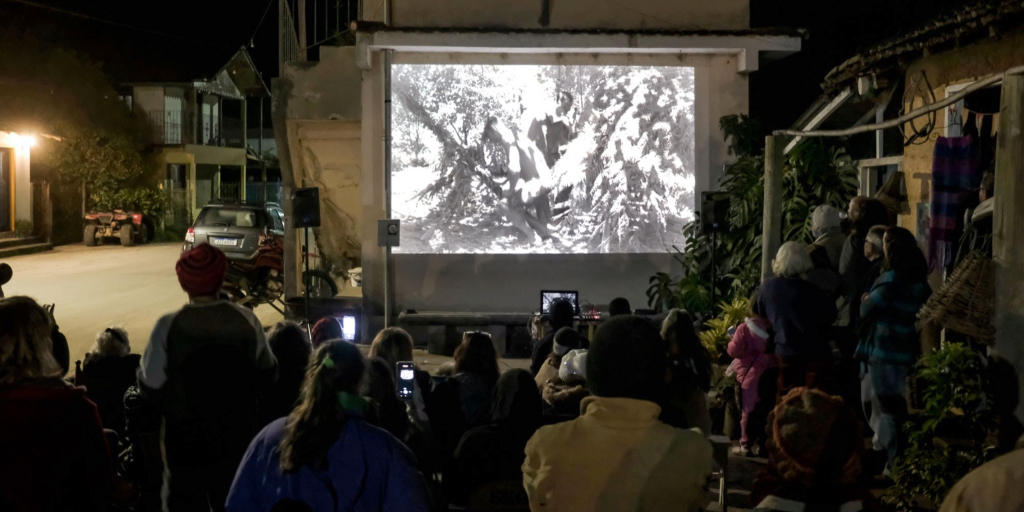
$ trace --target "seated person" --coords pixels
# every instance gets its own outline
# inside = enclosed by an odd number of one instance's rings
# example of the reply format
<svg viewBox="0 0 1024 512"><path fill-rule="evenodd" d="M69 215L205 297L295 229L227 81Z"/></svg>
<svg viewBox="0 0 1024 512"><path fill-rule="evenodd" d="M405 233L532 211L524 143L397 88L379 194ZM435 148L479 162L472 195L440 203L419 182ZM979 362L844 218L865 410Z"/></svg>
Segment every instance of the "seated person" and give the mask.
<svg viewBox="0 0 1024 512"><path fill-rule="evenodd" d="M611 317L623 315L630 315L632 311L629 301L626 298L618 297L609 302L609 316Z"/></svg>
<svg viewBox="0 0 1024 512"><path fill-rule="evenodd" d="M820 390L804 387L793 388L781 401L769 416L768 465L755 479L751 496L752 503L757 503L755 510L763 512L801 510L846 510L881 511L879 505L870 492L857 483L861 467L860 461L864 448L861 424L856 415L838 396L831 396Z"/></svg>
<svg viewBox="0 0 1024 512"><path fill-rule="evenodd" d="M1016 442L1016 450L995 459L975 469L954 485L942 504L939 512L1017 512L1024 509L1024 455L1024 436Z"/></svg>
<svg viewBox="0 0 1024 512"><path fill-rule="evenodd" d="M99 333L93 346L86 355L80 371L76 371L75 384L86 388L87 397L95 403L99 411L101 421L104 427L123 434L125 422L124 396L129 387L136 383L136 372L139 366L141 355L132 354L127 331L118 327L110 327Z"/></svg>
<svg viewBox="0 0 1024 512"><path fill-rule="evenodd" d="M527 442L535 433L541 422L541 397L533 380L526 370L515 369L503 374L494 390L491 414L491 423L469 430L462 438L454 454L454 459L445 472L444 479L449 499L453 504L465 505L468 501L473 508L473 495L490 483L513 482L509 487L522 488L522 465L525 458L524 452ZM526 509L528 504L524 493L517 493L522 496L521 508ZM505 499L519 502L514 495ZM488 496L477 496L478 499L493 499Z"/></svg>
<svg viewBox="0 0 1024 512"><path fill-rule="evenodd" d="M541 387L541 391L547 413L552 414L556 417L569 418L574 418L580 415L582 400L591 395L586 386L586 375L585 368L588 350L584 349L576 349L571 351L563 357L556 376L546 381Z"/></svg>
<svg viewBox="0 0 1024 512"><path fill-rule="evenodd" d="M309 358L313 349L303 329L295 322L280 322L268 337L268 344L278 363L278 380L271 384L261 404L260 411L263 424L267 424L278 418L287 416L296 404L299 397Z"/></svg>
<svg viewBox="0 0 1024 512"><path fill-rule="evenodd" d="M551 302L549 313L551 330L534 345L531 360L530 371L531 375L536 376L541 369L545 361L551 353L553 346L555 334L564 327L573 327L575 315L575 310L574 306L570 301L563 299L557 299Z"/></svg>
<svg viewBox="0 0 1024 512"><path fill-rule="evenodd" d="M311 358L299 404L288 417L276 420L261 431L253 440L236 474L226 501L226 511L255 512L281 510L282 502L288 504L286 510L303 510L306 505L310 510L429 511L429 501L424 480L416 469L413 454L389 434L362 421L368 405L361 395L367 364L358 348L344 341L332 341L319 346Z"/></svg>
<svg viewBox="0 0 1024 512"><path fill-rule="evenodd" d="M711 445L699 432L675 428L657 421L661 410L656 401L664 394L666 373L668 369L667 344L648 321L636 317L616 317L601 325L589 350L586 366L587 384L593 396L583 399L581 416L575 420L541 428L528 442L523 467L523 482L533 510L584 511L609 510L650 510L699 511L706 504L705 487L713 466Z"/></svg>

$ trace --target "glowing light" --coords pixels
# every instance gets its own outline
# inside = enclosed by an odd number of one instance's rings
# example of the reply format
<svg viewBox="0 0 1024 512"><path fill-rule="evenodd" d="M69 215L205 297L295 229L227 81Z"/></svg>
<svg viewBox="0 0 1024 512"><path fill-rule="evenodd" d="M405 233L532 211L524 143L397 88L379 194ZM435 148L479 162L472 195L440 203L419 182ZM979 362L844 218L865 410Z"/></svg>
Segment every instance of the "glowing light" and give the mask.
<svg viewBox="0 0 1024 512"><path fill-rule="evenodd" d="M15 147L19 147L26 148L30 147L35 146L36 142L36 138L30 135L21 135L16 133L12 133L10 137L12 142Z"/></svg>

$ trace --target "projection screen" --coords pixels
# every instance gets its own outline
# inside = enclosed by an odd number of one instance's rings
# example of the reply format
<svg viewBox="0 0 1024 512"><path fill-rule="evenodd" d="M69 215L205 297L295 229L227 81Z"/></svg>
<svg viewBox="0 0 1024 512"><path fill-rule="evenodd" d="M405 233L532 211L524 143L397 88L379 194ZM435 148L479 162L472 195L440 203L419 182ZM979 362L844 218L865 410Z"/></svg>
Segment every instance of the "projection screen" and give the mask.
<svg viewBox="0 0 1024 512"><path fill-rule="evenodd" d="M681 227L694 216L694 68L678 67L531 65L395 64L393 68L392 216L402 221L401 242L395 253L427 254L444 253L493 254L503 253L566 254L611 253L659 253L685 242Z"/></svg>

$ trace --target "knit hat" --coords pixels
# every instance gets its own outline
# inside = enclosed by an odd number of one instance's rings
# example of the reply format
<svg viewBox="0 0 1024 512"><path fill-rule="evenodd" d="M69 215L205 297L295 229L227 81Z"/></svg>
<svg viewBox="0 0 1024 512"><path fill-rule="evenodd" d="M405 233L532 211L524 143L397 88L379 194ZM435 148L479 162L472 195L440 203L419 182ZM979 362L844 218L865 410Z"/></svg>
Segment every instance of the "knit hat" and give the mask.
<svg viewBox="0 0 1024 512"><path fill-rule="evenodd" d="M221 250L208 244L201 244L182 254L175 267L179 282L183 290L190 296L215 296L223 284L227 263L227 258Z"/></svg>
<svg viewBox="0 0 1024 512"><path fill-rule="evenodd" d="M559 379L566 383L583 380L586 381L586 363L588 350L584 349L577 349L571 351L562 358L562 362L558 373Z"/></svg>
<svg viewBox="0 0 1024 512"><path fill-rule="evenodd" d="M830 478L854 481L860 469L860 452L862 448L859 421L842 399L812 388L798 387L785 396L775 408L770 421L772 436L770 444L771 456L783 479L808 485Z"/></svg>
<svg viewBox="0 0 1024 512"><path fill-rule="evenodd" d="M552 350L555 355L562 356L571 350L581 348L582 344L581 337L575 329L571 327L563 327L557 331L554 337Z"/></svg>
<svg viewBox="0 0 1024 512"><path fill-rule="evenodd" d="M326 341L342 339L343 335L341 322L336 318L332 316L328 316L322 318L316 322L311 330L311 342L313 347L317 348Z"/></svg>
<svg viewBox="0 0 1024 512"><path fill-rule="evenodd" d="M820 205L812 212L812 226L814 230L822 229L837 228L841 225L843 214L835 207L828 205Z"/></svg>

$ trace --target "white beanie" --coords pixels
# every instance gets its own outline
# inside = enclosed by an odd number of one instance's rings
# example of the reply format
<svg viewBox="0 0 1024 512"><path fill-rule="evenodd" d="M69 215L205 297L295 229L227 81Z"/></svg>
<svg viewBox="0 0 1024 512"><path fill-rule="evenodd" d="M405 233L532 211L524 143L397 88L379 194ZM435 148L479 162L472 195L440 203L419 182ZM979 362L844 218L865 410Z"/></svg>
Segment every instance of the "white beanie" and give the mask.
<svg viewBox="0 0 1024 512"><path fill-rule="evenodd" d="M562 362L558 372L559 377L563 382L567 382L586 379L586 369L587 349L576 349L569 352L562 358Z"/></svg>

